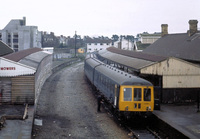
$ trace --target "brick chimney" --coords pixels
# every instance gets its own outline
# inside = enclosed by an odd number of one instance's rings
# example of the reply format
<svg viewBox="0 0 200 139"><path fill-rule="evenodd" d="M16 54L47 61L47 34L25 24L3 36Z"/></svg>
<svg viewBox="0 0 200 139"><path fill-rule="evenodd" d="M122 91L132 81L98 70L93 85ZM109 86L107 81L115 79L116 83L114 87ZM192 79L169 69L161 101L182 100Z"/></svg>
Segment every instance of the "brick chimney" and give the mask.
<svg viewBox="0 0 200 139"><path fill-rule="evenodd" d="M196 33L197 33L198 29L197 31L197 25L198 21L196 20L189 20L188 24L189 22L189 36L191 36Z"/></svg>
<svg viewBox="0 0 200 139"><path fill-rule="evenodd" d="M161 36L163 37L164 36L168 34L168 24L162 24L161 26L162 32Z"/></svg>

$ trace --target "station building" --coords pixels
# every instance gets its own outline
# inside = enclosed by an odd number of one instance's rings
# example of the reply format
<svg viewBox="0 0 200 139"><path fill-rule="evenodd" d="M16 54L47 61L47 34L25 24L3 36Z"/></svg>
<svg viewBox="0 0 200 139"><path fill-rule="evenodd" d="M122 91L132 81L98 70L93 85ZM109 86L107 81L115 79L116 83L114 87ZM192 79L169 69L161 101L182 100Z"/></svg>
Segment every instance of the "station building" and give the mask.
<svg viewBox="0 0 200 139"><path fill-rule="evenodd" d="M122 50L112 47L111 47L104 51L98 53L98 58L105 62L109 64L120 68L149 80L154 84L155 88L155 97L160 99L160 100L165 103L194 102L199 101L200 83L200 54L199 56L200 48L199 46L200 42L200 34L197 28L198 20L189 20L189 30L185 33L172 34L168 34L168 25L165 24L161 26L162 28L162 37L152 44L142 52L137 52Z"/></svg>
<svg viewBox="0 0 200 139"><path fill-rule="evenodd" d="M28 49L5 55L1 57L0 58L0 104L33 104L37 103L40 91L42 86L46 79L50 76L51 72L52 62L52 54L43 50L39 48L31 48L29 49Z"/></svg>

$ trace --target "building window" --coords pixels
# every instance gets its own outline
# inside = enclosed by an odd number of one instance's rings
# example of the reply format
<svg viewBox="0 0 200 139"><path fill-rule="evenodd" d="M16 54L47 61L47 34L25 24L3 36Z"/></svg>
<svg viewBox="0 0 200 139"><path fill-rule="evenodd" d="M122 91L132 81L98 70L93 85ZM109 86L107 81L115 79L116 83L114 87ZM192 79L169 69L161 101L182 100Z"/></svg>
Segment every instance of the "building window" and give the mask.
<svg viewBox="0 0 200 139"><path fill-rule="evenodd" d="M13 43L18 43L18 39L13 39Z"/></svg>
<svg viewBox="0 0 200 139"><path fill-rule="evenodd" d="M13 36L14 38L18 38L18 34L14 34Z"/></svg>
<svg viewBox="0 0 200 139"><path fill-rule="evenodd" d="M18 45L14 45L14 47L13 47L15 52L19 51L18 50Z"/></svg>
<svg viewBox="0 0 200 139"><path fill-rule="evenodd" d="M11 43L11 39L8 39L8 43Z"/></svg>

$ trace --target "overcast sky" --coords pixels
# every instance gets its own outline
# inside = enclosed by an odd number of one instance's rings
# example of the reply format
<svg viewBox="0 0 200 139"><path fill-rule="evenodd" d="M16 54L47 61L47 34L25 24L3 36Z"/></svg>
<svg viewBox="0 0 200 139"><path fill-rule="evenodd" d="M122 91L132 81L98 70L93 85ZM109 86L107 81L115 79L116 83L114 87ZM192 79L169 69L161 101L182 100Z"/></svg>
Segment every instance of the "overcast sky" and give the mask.
<svg viewBox="0 0 200 139"><path fill-rule="evenodd" d="M76 30L77 34L82 36L87 35L91 36L96 35L102 36L101 35L110 37L114 34L121 35L135 35L139 33L146 32L152 33L161 31L161 24L168 24L168 33L179 33L186 32L189 28L188 20L192 19L196 19L200 22L200 0L2 0L0 4L1 4L0 13L1 20L0 25L0 29L3 29L8 23L12 19L22 19L25 15L27 25L29 26L33 25L38 26L38 30L41 31L54 32L57 36L62 35L69 36L73 36ZM200 23L199 23L197 28L200 28Z"/></svg>

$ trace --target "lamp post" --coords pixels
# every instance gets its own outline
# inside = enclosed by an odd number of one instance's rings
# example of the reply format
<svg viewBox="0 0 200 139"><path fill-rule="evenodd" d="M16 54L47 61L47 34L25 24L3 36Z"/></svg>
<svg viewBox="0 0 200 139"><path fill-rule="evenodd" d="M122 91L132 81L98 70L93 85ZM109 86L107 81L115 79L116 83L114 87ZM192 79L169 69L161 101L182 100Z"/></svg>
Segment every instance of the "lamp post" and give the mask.
<svg viewBox="0 0 200 139"><path fill-rule="evenodd" d="M76 37L77 39L76 30L75 32L75 58L76 56Z"/></svg>

